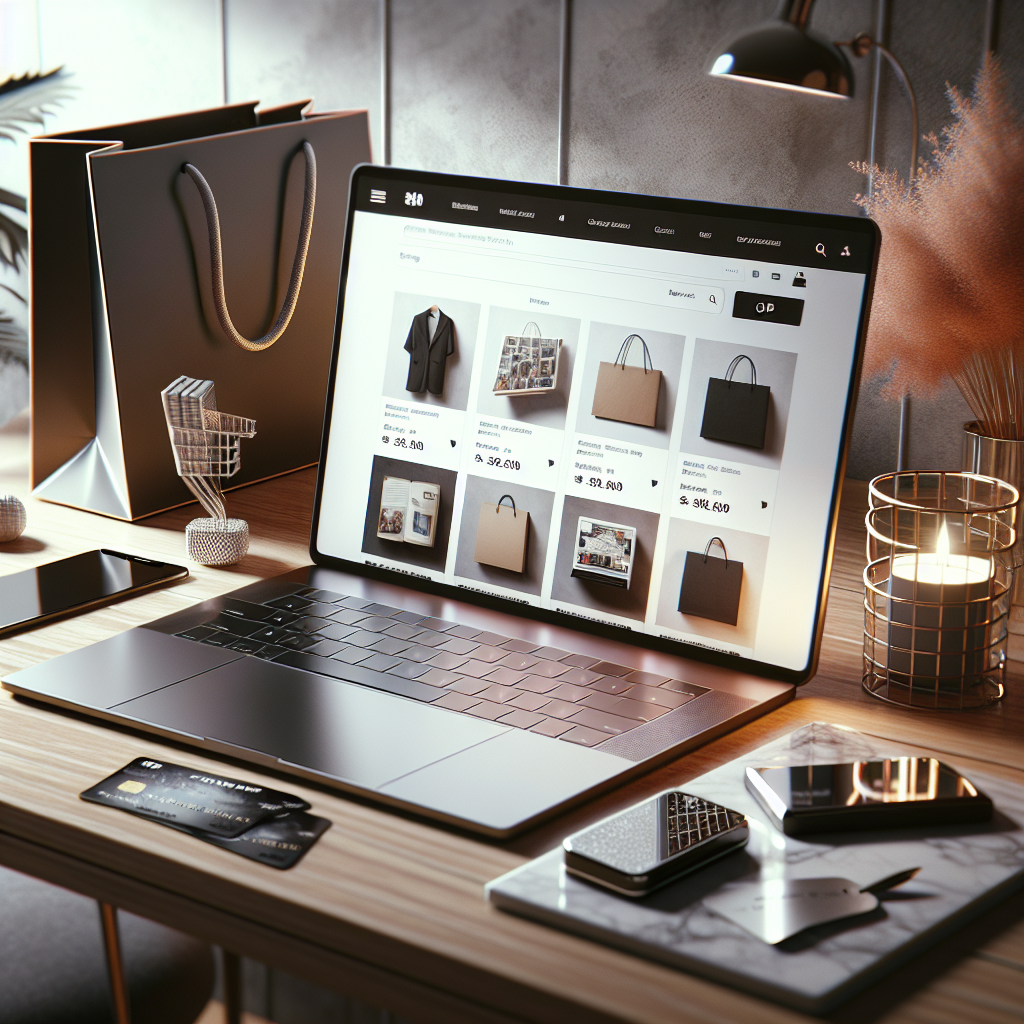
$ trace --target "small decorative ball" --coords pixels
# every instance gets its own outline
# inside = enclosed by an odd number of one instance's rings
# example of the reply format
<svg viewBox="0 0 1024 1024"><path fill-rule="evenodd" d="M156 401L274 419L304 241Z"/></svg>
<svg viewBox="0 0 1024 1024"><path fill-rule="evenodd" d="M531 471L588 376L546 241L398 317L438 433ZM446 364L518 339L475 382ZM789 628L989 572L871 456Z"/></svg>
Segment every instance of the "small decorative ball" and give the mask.
<svg viewBox="0 0 1024 1024"><path fill-rule="evenodd" d="M188 556L200 564L208 566L223 566L235 564L243 558L248 551L249 541L249 531L246 521L239 519L230 519L196 518L186 526L186 541Z"/></svg>
<svg viewBox="0 0 1024 1024"><path fill-rule="evenodd" d="M0 542L7 542L12 541L20 537L26 526L27 519L24 505L16 496L8 494L0 497Z"/></svg>

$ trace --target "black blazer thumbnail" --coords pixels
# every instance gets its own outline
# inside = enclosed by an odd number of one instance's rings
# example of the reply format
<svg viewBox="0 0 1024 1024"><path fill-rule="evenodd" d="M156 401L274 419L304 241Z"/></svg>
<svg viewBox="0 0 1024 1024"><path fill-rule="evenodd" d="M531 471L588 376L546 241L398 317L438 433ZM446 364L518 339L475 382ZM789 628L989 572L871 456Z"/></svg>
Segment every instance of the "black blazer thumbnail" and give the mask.
<svg viewBox="0 0 1024 1024"><path fill-rule="evenodd" d="M430 339L431 318L429 309L414 316L404 348L410 355L410 362L406 390L413 393L420 393L425 390L439 397L443 392L445 377L445 366L447 357L455 352L454 326L450 318L437 309L438 325L434 337Z"/></svg>

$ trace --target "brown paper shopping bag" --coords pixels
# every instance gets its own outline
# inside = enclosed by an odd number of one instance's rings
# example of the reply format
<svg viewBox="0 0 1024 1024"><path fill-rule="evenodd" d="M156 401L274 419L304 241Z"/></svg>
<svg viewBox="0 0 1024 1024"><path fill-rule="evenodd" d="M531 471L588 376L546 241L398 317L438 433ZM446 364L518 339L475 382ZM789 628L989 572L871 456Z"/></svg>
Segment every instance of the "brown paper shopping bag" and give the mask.
<svg viewBox="0 0 1024 1024"><path fill-rule="evenodd" d="M525 572L529 533L529 513L521 509L517 509L513 498L506 494L500 498L498 504L483 503L480 510L474 557L476 562L520 573ZM502 504L507 497L511 505L507 506Z"/></svg>
<svg viewBox="0 0 1024 1024"><path fill-rule="evenodd" d="M636 334L631 334L624 340L614 363L600 362L592 409L592 416L654 428L656 422L662 374L653 368L649 351L644 339ZM625 361L633 339L639 340L643 349L643 366L627 366Z"/></svg>

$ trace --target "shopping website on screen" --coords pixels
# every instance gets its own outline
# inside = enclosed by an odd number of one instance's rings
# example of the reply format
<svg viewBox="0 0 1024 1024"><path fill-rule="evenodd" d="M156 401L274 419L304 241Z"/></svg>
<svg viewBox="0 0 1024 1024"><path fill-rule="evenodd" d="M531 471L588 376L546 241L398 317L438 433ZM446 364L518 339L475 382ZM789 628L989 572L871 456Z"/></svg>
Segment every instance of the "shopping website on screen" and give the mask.
<svg viewBox="0 0 1024 1024"><path fill-rule="evenodd" d="M705 219L570 204L477 192L402 190L391 180L364 184L354 217L317 546L323 554L795 669L805 666L811 641L833 483L865 284L864 255L829 231L795 239L788 227ZM814 257L801 266L789 262L794 251Z"/></svg>

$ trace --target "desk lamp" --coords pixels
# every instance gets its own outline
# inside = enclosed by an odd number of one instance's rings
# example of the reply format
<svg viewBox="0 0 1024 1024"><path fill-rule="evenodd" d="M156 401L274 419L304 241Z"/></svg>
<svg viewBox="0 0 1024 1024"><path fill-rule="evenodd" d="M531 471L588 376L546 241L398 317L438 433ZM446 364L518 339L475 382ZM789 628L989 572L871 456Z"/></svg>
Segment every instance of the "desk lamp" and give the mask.
<svg viewBox="0 0 1024 1024"><path fill-rule="evenodd" d="M909 181L913 181L917 167L918 119L916 97L906 72L892 53L867 33L860 33L848 41L832 42L807 28L814 0L786 0L779 17L741 33L712 52L707 65L708 74L822 96L847 99L853 96L853 76L849 61L841 47L847 47L857 57L864 57L875 47L887 58L905 87L910 101L912 124L912 137Z"/></svg>

